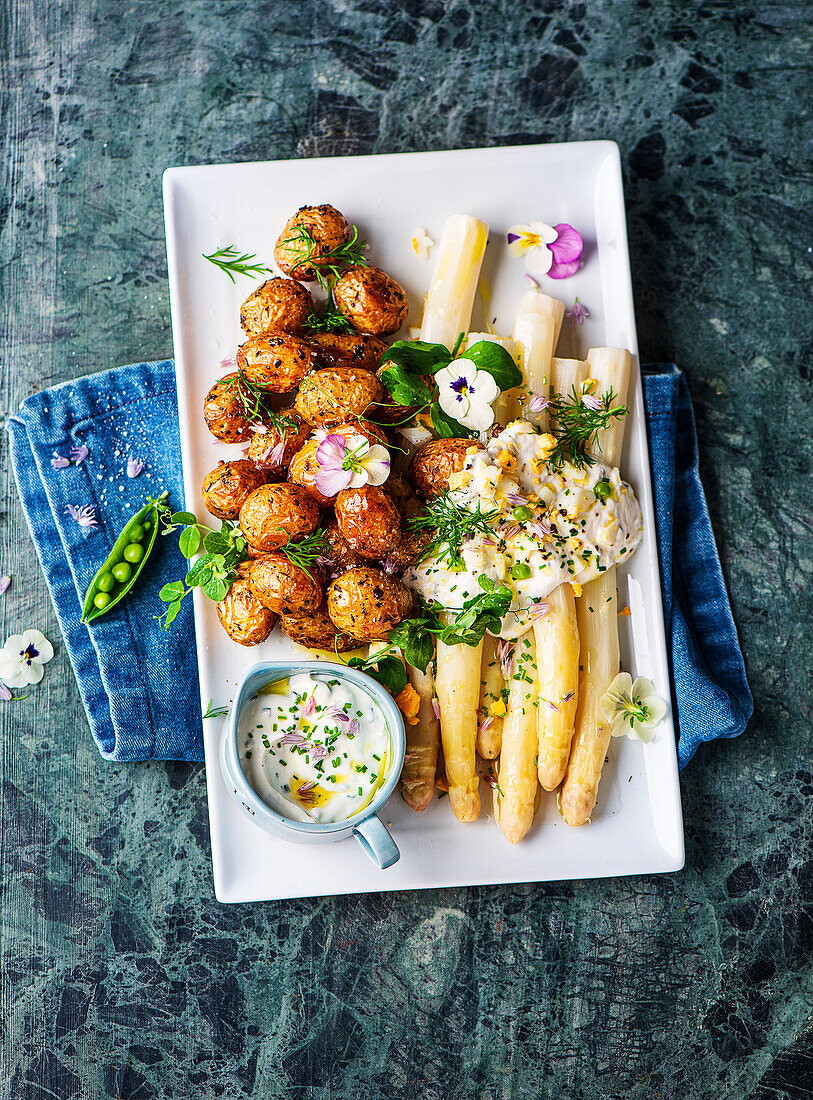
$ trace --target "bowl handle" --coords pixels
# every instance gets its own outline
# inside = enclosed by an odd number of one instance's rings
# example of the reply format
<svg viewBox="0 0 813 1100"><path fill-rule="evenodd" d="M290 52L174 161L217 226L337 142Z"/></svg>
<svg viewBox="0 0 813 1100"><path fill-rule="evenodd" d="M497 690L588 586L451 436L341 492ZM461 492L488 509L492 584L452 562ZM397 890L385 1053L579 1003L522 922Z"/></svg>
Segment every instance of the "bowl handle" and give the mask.
<svg viewBox="0 0 813 1100"><path fill-rule="evenodd" d="M364 820L353 828L353 834L359 842L362 848L369 858L382 869L389 867L398 861L400 857L399 850L386 828L378 816L374 814Z"/></svg>

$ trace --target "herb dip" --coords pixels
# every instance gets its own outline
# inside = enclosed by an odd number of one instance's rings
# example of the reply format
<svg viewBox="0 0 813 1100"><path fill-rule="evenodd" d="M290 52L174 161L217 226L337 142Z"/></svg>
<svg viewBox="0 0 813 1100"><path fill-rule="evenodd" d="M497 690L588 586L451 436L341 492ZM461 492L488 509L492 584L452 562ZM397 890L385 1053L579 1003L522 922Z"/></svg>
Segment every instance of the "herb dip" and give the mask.
<svg viewBox="0 0 813 1100"><path fill-rule="evenodd" d="M275 812L298 821L335 822L346 820L364 809L385 781L389 759L390 739L385 715L373 697L363 689L326 673L301 673L266 686L244 707L238 732L238 746L243 773L257 795Z"/></svg>
<svg viewBox="0 0 813 1100"><path fill-rule="evenodd" d="M515 420L491 440L486 447L468 454L463 470L453 476L449 496L458 507L497 513L489 531L476 534L461 547L462 568L452 569L448 557L431 556L407 571L403 581L428 602L435 600L451 611L461 610L465 601L480 593L479 578L484 575L509 588L514 596L509 612L502 618L501 638L518 638L530 628L534 607L563 582L583 585L610 567L628 560L640 541L643 529L640 507L630 486L622 480L618 469L598 462L579 468L567 460L556 470L548 459L557 441L524 420Z"/></svg>

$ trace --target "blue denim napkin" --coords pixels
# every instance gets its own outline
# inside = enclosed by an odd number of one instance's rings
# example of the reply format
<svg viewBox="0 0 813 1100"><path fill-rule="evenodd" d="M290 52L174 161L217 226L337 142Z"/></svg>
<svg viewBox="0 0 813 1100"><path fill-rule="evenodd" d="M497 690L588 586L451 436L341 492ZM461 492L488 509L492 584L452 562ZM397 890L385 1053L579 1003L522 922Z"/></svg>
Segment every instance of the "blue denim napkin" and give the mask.
<svg viewBox="0 0 813 1100"><path fill-rule="evenodd" d="M192 606L185 606L167 634L153 617L161 609L156 594L163 583L182 577L185 565L174 539L160 539L135 589L114 611L85 626L80 623L82 595L127 520L147 498L168 489L173 508L184 506L173 361L123 367L70 382L28 398L8 424L15 479L78 682L94 737L104 758L120 761L152 759L203 760L203 748ZM680 731L677 751L683 767L701 742L741 734L753 709L697 466L697 446L689 395L682 374L672 366L649 368L643 383L655 495L664 605ZM99 527L83 530L66 513L67 506L94 506ZM79 465L53 469L54 452L64 456L82 444L89 454ZM128 456L145 461L144 471L134 479L127 476Z"/></svg>

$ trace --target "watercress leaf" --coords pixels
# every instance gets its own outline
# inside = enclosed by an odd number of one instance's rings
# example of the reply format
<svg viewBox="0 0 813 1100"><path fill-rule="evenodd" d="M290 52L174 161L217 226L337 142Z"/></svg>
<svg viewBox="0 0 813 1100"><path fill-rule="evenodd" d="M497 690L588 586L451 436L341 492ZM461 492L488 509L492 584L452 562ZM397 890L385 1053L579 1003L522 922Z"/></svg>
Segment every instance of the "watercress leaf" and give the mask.
<svg viewBox="0 0 813 1100"><path fill-rule="evenodd" d="M210 553L224 553L228 548L228 541L218 532L211 531L206 534L203 541L204 549Z"/></svg>
<svg viewBox="0 0 813 1100"><path fill-rule="evenodd" d="M179 537L179 547L181 552L185 558L190 559L199 549L202 541L200 532L196 526L186 527Z"/></svg>
<svg viewBox="0 0 813 1100"><path fill-rule="evenodd" d="M464 426L449 416L435 402L430 409L430 418L433 426L438 435L443 438L468 438L478 436L477 432Z"/></svg>
<svg viewBox="0 0 813 1100"><path fill-rule="evenodd" d="M393 365L381 373L380 380L396 403L404 406L425 405L432 401L433 395L429 388L418 375L408 373L399 365Z"/></svg>
<svg viewBox="0 0 813 1100"><path fill-rule="evenodd" d="M464 358L473 361L478 369L490 374L503 392L513 388L521 384L523 380L522 374L508 351L500 345L489 341L480 341L465 351Z"/></svg>
<svg viewBox="0 0 813 1100"><path fill-rule="evenodd" d="M222 577L214 576L205 585L201 585L206 595L214 601L218 602L222 600L226 597L230 585Z"/></svg>
<svg viewBox="0 0 813 1100"><path fill-rule="evenodd" d="M414 374L432 374L450 362L453 356L445 345L420 341L396 341L387 350L382 357L382 362L391 362Z"/></svg>
<svg viewBox="0 0 813 1100"><path fill-rule="evenodd" d="M182 511L172 514L171 521L174 524L193 525L197 524L197 519L195 515L189 512Z"/></svg>
<svg viewBox="0 0 813 1100"><path fill-rule="evenodd" d="M159 599L163 602L170 603L183 597L186 591L183 582L178 581L165 584L159 591Z"/></svg>
<svg viewBox="0 0 813 1100"><path fill-rule="evenodd" d="M405 660L413 667L425 672L434 655L434 644L432 636L427 633L413 635L404 649Z"/></svg>

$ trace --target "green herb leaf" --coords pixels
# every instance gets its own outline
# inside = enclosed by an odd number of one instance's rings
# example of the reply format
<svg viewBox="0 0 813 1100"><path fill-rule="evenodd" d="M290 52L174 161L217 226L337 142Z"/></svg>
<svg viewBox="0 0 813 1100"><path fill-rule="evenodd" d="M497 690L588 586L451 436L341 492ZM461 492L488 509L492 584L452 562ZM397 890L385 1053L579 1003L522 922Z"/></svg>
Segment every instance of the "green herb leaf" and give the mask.
<svg viewBox="0 0 813 1100"><path fill-rule="evenodd" d="M387 368L380 376L380 380L397 404L407 406L417 405L424 406L432 402L434 395L424 381L417 375L408 373L402 366L395 364Z"/></svg>
<svg viewBox="0 0 813 1100"><path fill-rule="evenodd" d="M162 602L170 603L184 596L186 591L183 582L178 581L174 582L170 582L164 585L159 592L159 597Z"/></svg>
<svg viewBox="0 0 813 1100"><path fill-rule="evenodd" d="M431 631L440 625L435 615L424 605L421 617L405 619L389 633L389 642L402 650L405 660L413 667L425 672L434 654L434 641Z"/></svg>
<svg viewBox="0 0 813 1100"><path fill-rule="evenodd" d="M250 262L257 259L254 253L240 253L231 245L221 248L209 255L203 254L204 258L225 272L234 284L234 273L256 278L260 274L273 274L272 270L261 264Z"/></svg>
<svg viewBox="0 0 813 1100"><path fill-rule="evenodd" d="M500 345L489 341L480 341L465 351L463 358L473 361L478 369L484 371L492 376L502 392L520 385L523 380L522 374L508 351Z"/></svg>
<svg viewBox="0 0 813 1100"><path fill-rule="evenodd" d="M407 526L412 530L431 532L431 539L418 558L419 563L432 555L452 565L462 565L461 551L464 542L477 534L489 534L500 513L496 510L483 512L479 503L474 509L461 507L445 492L425 504L423 511L407 521Z"/></svg>
<svg viewBox="0 0 813 1100"><path fill-rule="evenodd" d="M403 664L399 657L386 654L365 659L357 657L350 658L347 662L349 666L364 671L393 694L397 694L405 688L407 681L407 675Z"/></svg>
<svg viewBox="0 0 813 1100"><path fill-rule="evenodd" d="M196 526L188 526L181 534L179 538L179 548L183 556L188 559L191 559L199 549L202 541L201 533Z"/></svg>
<svg viewBox="0 0 813 1100"><path fill-rule="evenodd" d="M213 700L210 699L206 711L202 716L203 719L208 719L220 717L227 715L230 711L230 708L226 706L217 707L213 707Z"/></svg>
<svg viewBox="0 0 813 1100"><path fill-rule="evenodd" d="M419 341L396 341L387 350L382 357L382 362L391 362L401 367L409 373L421 375L431 375L452 361L452 353L442 344Z"/></svg>
<svg viewBox="0 0 813 1100"><path fill-rule="evenodd" d="M355 330L347 317L337 309L331 296L327 302L325 309L322 314L311 313L304 323L303 328L309 332L320 332L352 334Z"/></svg>
<svg viewBox="0 0 813 1100"><path fill-rule="evenodd" d="M503 616L507 613L513 598L511 590L502 584L498 586L488 577L479 577L480 584L484 591L464 603L461 611L452 617L442 630L440 638L446 645L463 644L473 646L478 645L487 630L496 634L500 630Z"/></svg>
<svg viewBox="0 0 813 1100"><path fill-rule="evenodd" d="M211 567L213 559L212 554L204 554L198 560L189 570L185 579L188 586L193 587L199 583L202 574L207 567Z"/></svg>
<svg viewBox="0 0 813 1100"><path fill-rule="evenodd" d="M218 602L225 599L230 586L225 579L219 576L215 576L206 584L201 586L206 595L212 600Z"/></svg>
<svg viewBox="0 0 813 1100"><path fill-rule="evenodd" d="M180 599L170 604L163 619L162 625L163 629L167 629L177 616L183 603Z"/></svg>
<svg viewBox="0 0 813 1100"><path fill-rule="evenodd" d="M622 419L628 415L627 407L619 404L612 388L597 398L592 394L590 404L584 404L585 389L573 386L570 395L555 395L548 407L553 423L553 432L557 439L556 446L548 460L556 471L567 461L579 468L591 466L597 460L589 452L597 440L598 434L605 429L616 419Z"/></svg>
<svg viewBox="0 0 813 1100"><path fill-rule="evenodd" d="M228 539L218 532L212 531L206 534L203 540L204 549L211 554L219 553L224 554L229 550L230 546Z"/></svg>

